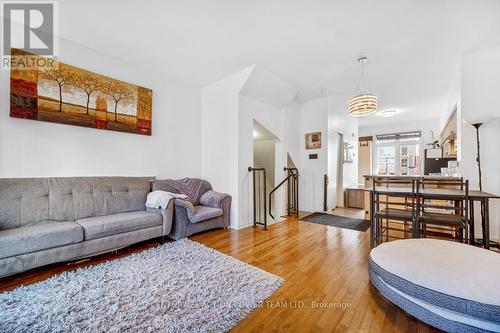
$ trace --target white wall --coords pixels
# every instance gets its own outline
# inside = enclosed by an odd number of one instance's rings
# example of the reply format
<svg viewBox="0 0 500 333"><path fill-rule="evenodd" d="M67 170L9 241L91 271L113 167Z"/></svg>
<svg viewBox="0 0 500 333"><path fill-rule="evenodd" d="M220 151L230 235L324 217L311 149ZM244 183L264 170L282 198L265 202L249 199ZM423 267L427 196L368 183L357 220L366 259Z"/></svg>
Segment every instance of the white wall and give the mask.
<svg viewBox="0 0 500 333"><path fill-rule="evenodd" d="M478 189L478 173L476 160L476 146L475 129L469 124L487 121L480 129L481 151L481 162L483 177L483 190L489 192L500 195L500 150L499 146L500 138L500 109L497 108L500 83L500 47L464 55L462 59L461 92L461 118L469 123L462 123L461 140L461 163L462 175L470 181L471 189ZM490 204L490 236L495 239L500 239L500 200L492 200ZM479 222L479 207L476 207L476 234L479 238L481 230Z"/></svg>
<svg viewBox="0 0 500 333"><path fill-rule="evenodd" d="M238 126L239 112L239 93L254 67L249 67L202 89L201 96L201 176L212 184L213 188L219 191L229 193L233 198L230 217L232 228L238 228L238 217L239 195L238 187L239 181L238 162L239 142L238 138L239 132Z"/></svg>
<svg viewBox="0 0 500 333"><path fill-rule="evenodd" d="M323 211L323 189L324 175L328 173L328 98L322 97L302 104L300 108L299 127L299 136L301 144L300 149L300 160L298 168L300 174L299 179L299 206L300 210L309 211ZM305 149L305 133L321 132L321 149ZM318 154L318 159L309 159L309 154Z"/></svg>
<svg viewBox="0 0 500 333"><path fill-rule="evenodd" d="M262 70L256 70L254 65L242 71L236 73L202 89L202 156L201 171L202 177L210 181L217 190L223 191L231 194L233 198L231 209L231 227L238 229L251 225L253 220L251 213L252 209L251 178L247 168L253 165L253 125L255 120L265 127L277 137L280 142L275 144L275 179L280 179L284 177L283 167L286 163L286 146L283 142L284 114L285 109L268 103L283 104L286 98L292 98L294 94L288 86L278 79L266 80L261 79L272 75ZM284 188L275 194L277 222L285 209L284 204L285 193ZM273 88L279 98L273 98L268 94ZM256 88L267 83L268 89ZM266 95L260 96L260 91L266 91ZM285 89L287 93L279 93ZM243 94L248 93L251 97Z"/></svg>
<svg viewBox="0 0 500 333"><path fill-rule="evenodd" d="M261 167L266 169L266 175L268 183L270 186L274 187L275 181L275 148L277 141L275 140L268 141L253 141L253 165L256 166Z"/></svg>
<svg viewBox="0 0 500 333"><path fill-rule="evenodd" d="M189 176L195 177L200 176L200 98L198 89L164 76L158 71L146 68L139 64L126 63L116 58L107 56L62 38L60 44L60 60L65 63L128 82L151 88L153 92L152 137L14 118L9 118L9 71L0 71L0 177L90 176L102 175L151 176L179 178ZM94 38L103 38L97 34Z"/></svg>
<svg viewBox="0 0 500 333"><path fill-rule="evenodd" d="M299 108L297 117L290 113L294 122L298 121L299 141L299 152L300 156L298 166L300 173L300 209L307 211L323 211L324 179L325 173L330 179L327 202L330 209L334 202L338 202L339 206L343 206L343 192L335 189L334 182L336 177L334 169L331 164L335 160L331 155L334 150L329 146L336 143L332 136L334 132L342 134L344 142L351 142L354 147L354 163L345 163L341 165L342 169L341 177L344 188L358 183L357 143L358 137L358 124L357 119L350 117L345 109L345 105L340 98L326 96L303 103ZM313 132L322 132L322 144L321 149L313 150L305 150L304 135ZM318 153L318 160L309 160L309 155Z"/></svg>
<svg viewBox="0 0 500 333"><path fill-rule="evenodd" d="M284 136L283 141L286 142L287 147L286 148L294 164L297 166L301 163L301 154L302 148L304 144L304 138L301 134L300 130L301 104L296 101L292 101L287 107L284 115L283 126L284 126L283 133Z"/></svg>

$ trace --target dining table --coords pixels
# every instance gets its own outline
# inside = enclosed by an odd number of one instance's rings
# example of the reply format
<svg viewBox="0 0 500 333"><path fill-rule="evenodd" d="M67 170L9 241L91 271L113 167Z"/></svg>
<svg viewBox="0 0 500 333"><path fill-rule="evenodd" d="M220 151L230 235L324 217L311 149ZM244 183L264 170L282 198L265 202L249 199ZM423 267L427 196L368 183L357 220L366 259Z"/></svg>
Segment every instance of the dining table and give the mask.
<svg viewBox="0 0 500 333"><path fill-rule="evenodd" d="M470 222L469 233L469 239L472 245L481 245L486 249L490 249L491 244L490 235L489 201L492 199L500 199L499 195L494 194L478 190L469 190L469 218ZM419 195L425 199L444 200L457 201L464 200L466 194L464 190L443 188L424 188L419 190ZM403 196L405 195L412 196L412 189L407 187L376 187L375 191L381 194ZM482 235L482 239L476 239L475 237L474 218L475 220L474 202L479 202L480 206ZM373 187L365 186L363 189L370 192L370 199L373 205L374 198L373 193Z"/></svg>

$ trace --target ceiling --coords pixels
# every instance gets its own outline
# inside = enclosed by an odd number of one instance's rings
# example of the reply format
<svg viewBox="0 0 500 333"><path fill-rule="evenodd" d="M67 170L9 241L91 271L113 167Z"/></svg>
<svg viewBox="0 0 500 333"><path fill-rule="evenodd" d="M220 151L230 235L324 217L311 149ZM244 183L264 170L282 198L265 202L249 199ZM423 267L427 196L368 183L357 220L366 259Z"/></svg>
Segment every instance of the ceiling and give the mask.
<svg viewBox="0 0 500 333"><path fill-rule="evenodd" d="M200 87L255 63L280 77L298 89L302 100L319 97L322 93L343 101L355 94L359 73L358 56L369 57L361 89L379 95L379 110L396 109L400 112L390 119L376 115L359 120L361 126L421 119L436 119L448 108L451 91L458 81L461 55L471 51L500 45L500 0L323 0L283 0L279 1L267 0L246 1L240 0L150 0L146 1L118 0L60 1L60 32L62 36L107 54L122 57L126 60L148 64L164 74Z"/></svg>

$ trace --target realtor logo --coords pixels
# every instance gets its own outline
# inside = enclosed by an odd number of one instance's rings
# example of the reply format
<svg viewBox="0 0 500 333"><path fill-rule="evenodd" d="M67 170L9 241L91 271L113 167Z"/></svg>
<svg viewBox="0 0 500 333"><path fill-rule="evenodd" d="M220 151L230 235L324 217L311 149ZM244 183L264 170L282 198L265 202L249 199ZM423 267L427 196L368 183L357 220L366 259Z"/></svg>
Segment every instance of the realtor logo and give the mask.
<svg viewBox="0 0 500 333"><path fill-rule="evenodd" d="M49 1L39 2L9 2L1 2L2 34L2 46L1 44L2 66L3 69L10 68L11 50L16 49L41 56L52 57L56 57L58 42L57 38L58 34L57 8L58 3Z"/></svg>

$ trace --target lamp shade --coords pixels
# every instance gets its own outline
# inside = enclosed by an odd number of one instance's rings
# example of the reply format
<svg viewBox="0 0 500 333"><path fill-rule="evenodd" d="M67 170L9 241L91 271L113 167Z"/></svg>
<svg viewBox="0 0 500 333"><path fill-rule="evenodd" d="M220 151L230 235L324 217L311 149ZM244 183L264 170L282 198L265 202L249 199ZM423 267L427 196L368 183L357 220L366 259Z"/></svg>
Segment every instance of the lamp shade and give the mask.
<svg viewBox="0 0 500 333"><path fill-rule="evenodd" d="M376 96L371 94L360 94L350 99L348 105L348 111L351 116L356 117L362 117L370 115L376 112L378 105Z"/></svg>

